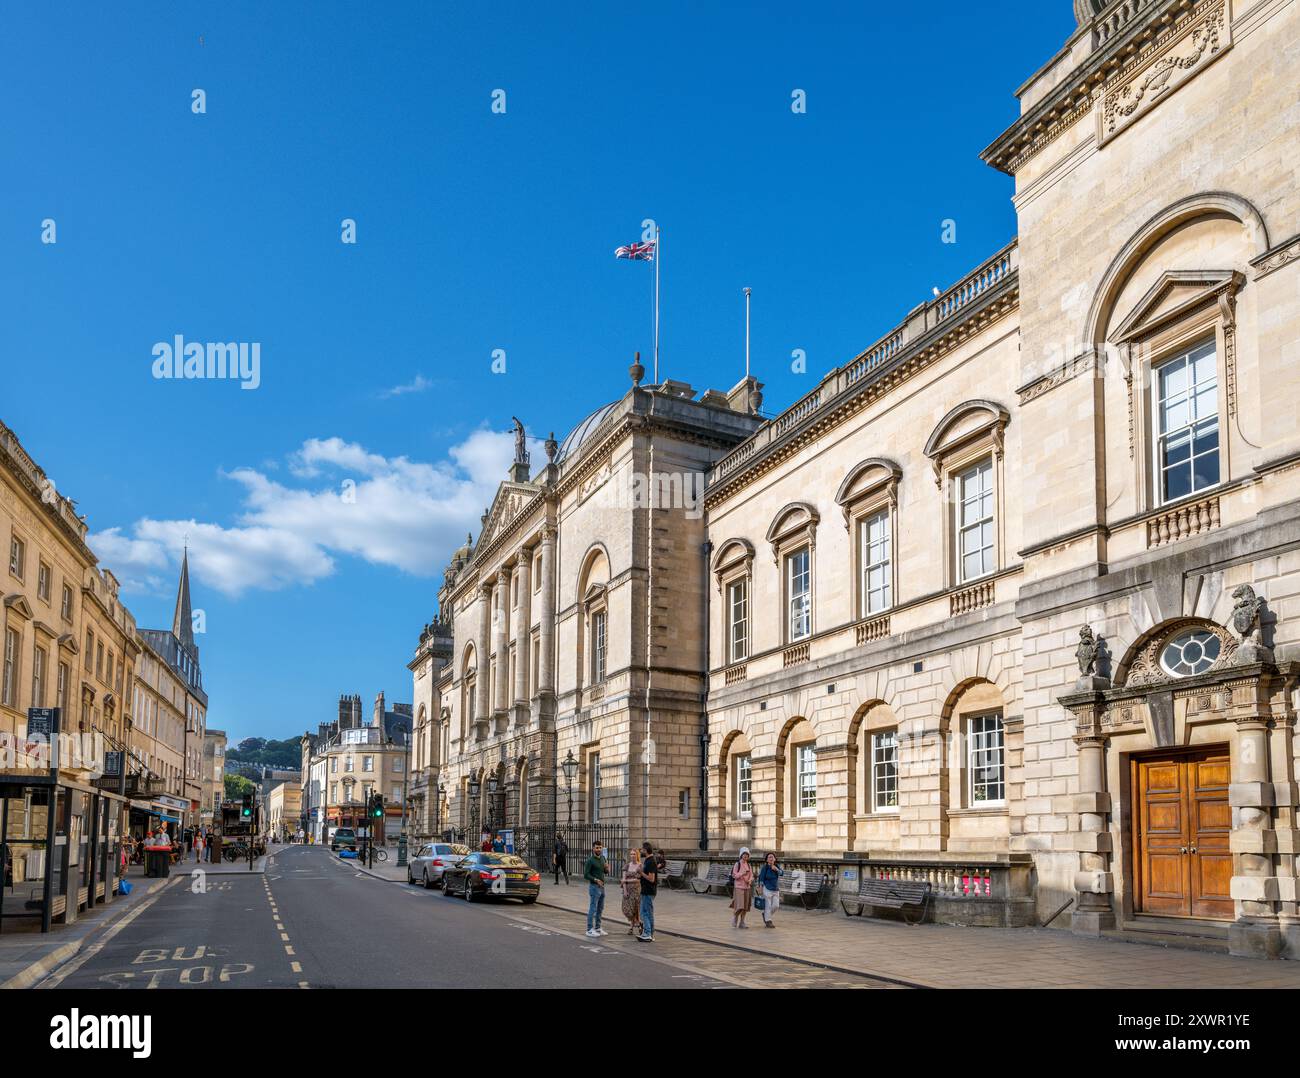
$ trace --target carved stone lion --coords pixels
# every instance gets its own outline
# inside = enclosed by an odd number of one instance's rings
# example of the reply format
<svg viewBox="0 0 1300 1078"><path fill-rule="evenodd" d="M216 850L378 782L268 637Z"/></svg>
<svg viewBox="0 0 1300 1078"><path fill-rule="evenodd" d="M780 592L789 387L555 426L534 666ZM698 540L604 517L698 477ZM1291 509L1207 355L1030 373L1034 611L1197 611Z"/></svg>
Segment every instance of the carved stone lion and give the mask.
<svg viewBox="0 0 1300 1078"><path fill-rule="evenodd" d="M1079 643L1075 653L1081 675L1087 677L1096 673L1097 662L1099 654L1099 646L1089 625L1083 625L1079 631Z"/></svg>
<svg viewBox="0 0 1300 1078"><path fill-rule="evenodd" d="M1234 603L1232 614L1232 625L1243 641L1257 643L1257 637L1260 627L1260 614L1264 606L1264 600L1257 596L1252 586L1243 583L1232 592Z"/></svg>

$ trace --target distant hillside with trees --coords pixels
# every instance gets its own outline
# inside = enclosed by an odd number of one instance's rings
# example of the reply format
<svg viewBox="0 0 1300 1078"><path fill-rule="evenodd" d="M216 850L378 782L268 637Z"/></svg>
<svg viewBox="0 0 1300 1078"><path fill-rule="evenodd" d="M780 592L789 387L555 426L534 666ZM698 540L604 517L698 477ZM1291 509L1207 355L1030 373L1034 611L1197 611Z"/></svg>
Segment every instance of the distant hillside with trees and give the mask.
<svg viewBox="0 0 1300 1078"><path fill-rule="evenodd" d="M227 747L226 756L227 768L237 765L263 766L281 769L298 769L301 765L301 743L299 739L276 740L253 737L243 739L236 747Z"/></svg>

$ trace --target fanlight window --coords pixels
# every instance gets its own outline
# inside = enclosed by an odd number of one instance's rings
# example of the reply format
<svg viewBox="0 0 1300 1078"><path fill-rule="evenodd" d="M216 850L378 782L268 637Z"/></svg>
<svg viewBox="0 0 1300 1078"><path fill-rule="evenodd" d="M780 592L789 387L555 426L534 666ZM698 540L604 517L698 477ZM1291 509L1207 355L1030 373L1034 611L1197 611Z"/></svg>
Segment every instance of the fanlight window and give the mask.
<svg viewBox="0 0 1300 1078"><path fill-rule="evenodd" d="M1167 673L1176 677L1185 677L1199 674L1209 669L1220 655L1221 643L1216 634L1203 630L1194 630L1177 635L1166 644L1161 654L1161 664Z"/></svg>

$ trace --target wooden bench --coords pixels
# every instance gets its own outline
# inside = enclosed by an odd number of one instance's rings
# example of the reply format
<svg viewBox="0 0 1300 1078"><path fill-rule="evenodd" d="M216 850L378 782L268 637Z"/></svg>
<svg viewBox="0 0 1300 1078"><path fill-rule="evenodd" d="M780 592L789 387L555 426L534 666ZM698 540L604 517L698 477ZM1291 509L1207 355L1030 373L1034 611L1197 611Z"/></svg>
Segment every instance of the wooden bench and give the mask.
<svg viewBox="0 0 1300 1078"><path fill-rule="evenodd" d="M67 904L66 896L54 896L51 902L51 918L62 916L66 912ZM24 909L39 912L43 910L44 903L43 899L38 898L26 900Z"/></svg>
<svg viewBox="0 0 1300 1078"><path fill-rule="evenodd" d="M682 889L687 885L684 876L686 865L685 860L667 860L662 874L662 882L672 889Z"/></svg>
<svg viewBox="0 0 1300 1078"><path fill-rule="evenodd" d="M691 879L690 884L693 891L697 894L711 893L714 888L722 888L725 893L730 895L733 885L730 865L715 862L710 864L705 875Z"/></svg>
<svg viewBox="0 0 1300 1078"><path fill-rule="evenodd" d="M822 892L826 889L829 877L826 873L808 872L800 870L788 870L780 877L778 885L779 894L784 897L799 897L805 909L814 909L820 904Z"/></svg>
<svg viewBox="0 0 1300 1078"><path fill-rule="evenodd" d="M841 904L846 916L861 916L865 907L892 908L899 909L905 923L915 926L924 920L931 893L931 886L929 882L892 879L863 875L855 898L841 898ZM909 920L906 908L920 909L919 917Z"/></svg>

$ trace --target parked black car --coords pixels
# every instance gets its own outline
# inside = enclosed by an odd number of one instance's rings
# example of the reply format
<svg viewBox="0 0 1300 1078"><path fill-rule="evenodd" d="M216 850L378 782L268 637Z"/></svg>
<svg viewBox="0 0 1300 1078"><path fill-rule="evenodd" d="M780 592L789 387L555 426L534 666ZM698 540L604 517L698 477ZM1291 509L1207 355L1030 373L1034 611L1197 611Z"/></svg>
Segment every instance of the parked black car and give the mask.
<svg viewBox="0 0 1300 1078"><path fill-rule="evenodd" d="M526 904L536 903L540 890L540 874L519 857L508 854L488 852L475 852L446 867L443 878L444 895L457 894L469 901L492 896L521 899Z"/></svg>

